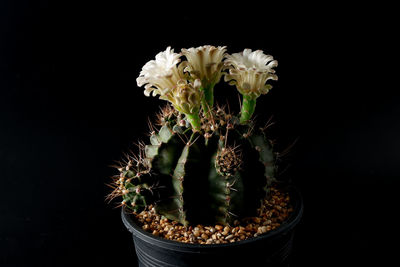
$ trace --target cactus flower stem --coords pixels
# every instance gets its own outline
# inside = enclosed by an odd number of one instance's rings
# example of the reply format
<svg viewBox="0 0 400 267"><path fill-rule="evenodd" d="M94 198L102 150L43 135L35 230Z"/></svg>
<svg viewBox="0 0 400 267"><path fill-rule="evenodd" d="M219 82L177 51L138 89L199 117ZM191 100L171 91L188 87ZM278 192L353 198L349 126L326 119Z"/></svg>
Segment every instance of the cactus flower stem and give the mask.
<svg viewBox="0 0 400 267"><path fill-rule="evenodd" d="M186 116L188 120L192 126L193 130L196 131L200 131L201 129L201 121L198 113L194 113L192 114L186 114Z"/></svg>
<svg viewBox="0 0 400 267"><path fill-rule="evenodd" d="M256 98L252 98L251 96L247 95L243 95L243 99L241 111L240 124L245 124L249 121L253 114L255 110L256 104Z"/></svg>
<svg viewBox="0 0 400 267"><path fill-rule="evenodd" d="M208 116L209 110L209 109L213 107L214 101L214 86L212 85L207 85L209 86L201 87L200 90L205 93L202 94L204 94L202 98L202 107L205 115Z"/></svg>

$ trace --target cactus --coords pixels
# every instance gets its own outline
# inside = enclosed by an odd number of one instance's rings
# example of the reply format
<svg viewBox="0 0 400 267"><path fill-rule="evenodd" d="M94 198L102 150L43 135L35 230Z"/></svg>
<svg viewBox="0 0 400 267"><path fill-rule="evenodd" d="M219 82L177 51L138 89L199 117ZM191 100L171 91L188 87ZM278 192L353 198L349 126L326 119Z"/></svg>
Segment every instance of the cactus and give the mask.
<svg viewBox="0 0 400 267"><path fill-rule="evenodd" d="M145 85L145 95L160 95L160 99L169 101L171 105L167 104L158 115L156 123L150 125L150 137L147 144L142 143L138 145L139 152L134 156L130 156L118 166L119 174L114 179L114 190L110 197L122 196L123 200L121 204L138 212L153 204L157 213L186 226L207 223L231 224L236 220L257 215L257 211L268 196L269 190L275 179L276 161L272 143L267 137L264 129L256 127L256 123L251 118L255 109L256 99L262 94L267 93L271 86L265 84L268 79L276 79L272 69L278 63L259 51L252 52L247 49L241 54L226 55L226 47L203 46L198 48L184 49L180 55L169 48L144 66L137 81L139 86ZM214 86L219 82L222 75L235 86L243 96L243 104L241 112L236 115L229 112L224 108L214 104ZM181 62L182 53L188 60ZM224 69L230 70L225 74Z"/></svg>

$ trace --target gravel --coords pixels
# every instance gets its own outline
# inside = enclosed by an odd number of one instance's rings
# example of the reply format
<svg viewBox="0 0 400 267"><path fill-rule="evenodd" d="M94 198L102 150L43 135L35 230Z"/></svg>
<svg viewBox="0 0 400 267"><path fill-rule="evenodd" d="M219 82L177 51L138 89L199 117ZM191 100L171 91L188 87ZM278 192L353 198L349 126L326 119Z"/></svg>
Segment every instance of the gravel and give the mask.
<svg viewBox="0 0 400 267"><path fill-rule="evenodd" d="M177 222L165 218L157 214L153 206L149 206L149 208L139 213L134 213L138 223L146 231L154 235L168 239L185 243L202 244L225 244L243 240L265 234L277 228L286 220L293 209L290 205L290 198L288 194L281 191L276 188L271 188L271 192L269 200L265 199L263 205L259 210L259 216L246 218L234 221L233 225L209 225L183 226Z"/></svg>

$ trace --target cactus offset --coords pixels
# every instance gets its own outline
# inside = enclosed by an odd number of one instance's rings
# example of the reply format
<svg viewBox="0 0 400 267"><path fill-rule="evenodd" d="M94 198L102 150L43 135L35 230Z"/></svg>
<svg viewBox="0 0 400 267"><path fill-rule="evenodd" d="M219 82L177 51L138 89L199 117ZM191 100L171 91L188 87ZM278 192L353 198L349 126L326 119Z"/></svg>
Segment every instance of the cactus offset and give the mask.
<svg viewBox="0 0 400 267"><path fill-rule="evenodd" d="M147 145L140 145L138 156L130 156L126 162L118 167L120 174L115 180L115 190L109 197L123 196L123 204L137 212L145 208L150 204L154 204L156 212L183 225L209 223L232 224L235 220L256 215L275 180L275 155L272 144L267 138L263 129L257 128L251 117L254 112L257 97L267 92L272 86L264 84L268 79L276 79L272 69L276 65L271 56L266 56L258 51L253 55L247 49L241 54L225 55L225 47L204 46L196 49L183 50L189 62L180 62L180 54L175 53L170 48L156 56L156 61L150 61L143 69L138 79L138 86L145 85L147 95L152 93L171 103L161 110L157 117L156 125L151 125L150 139ZM212 92L223 74L230 83L236 85L245 102L240 114L234 115L222 108L214 105ZM229 74L222 72L224 63L229 70ZM245 80L248 76L253 78Z"/></svg>
<svg viewBox="0 0 400 267"><path fill-rule="evenodd" d="M127 155L127 160L119 163L117 167L120 173L120 174L113 177L114 182L111 186L115 190L107 197L110 201L116 197L122 196L122 200L121 205L126 205L133 209L136 212L144 209L149 204L154 202L154 196L152 189L156 183L155 178L150 173L150 169L143 156L144 145L140 144L138 145L140 152L138 157L130 156Z"/></svg>

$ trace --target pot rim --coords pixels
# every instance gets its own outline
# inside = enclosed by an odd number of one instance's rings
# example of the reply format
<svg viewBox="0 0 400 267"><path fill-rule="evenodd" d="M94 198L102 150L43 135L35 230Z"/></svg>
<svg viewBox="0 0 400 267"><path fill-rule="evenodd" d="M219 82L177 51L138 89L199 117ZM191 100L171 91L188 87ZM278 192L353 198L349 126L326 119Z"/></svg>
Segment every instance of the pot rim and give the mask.
<svg viewBox="0 0 400 267"><path fill-rule="evenodd" d="M124 207L121 208L121 214L122 220L127 229L134 235L143 240L162 247L174 248L200 249L211 248L219 248L239 246L255 242L259 240L272 239L280 234L288 231L295 227L299 222L302 216L304 208L303 199L301 194L297 188L291 185L286 188L286 190L290 195L294 210L287 220L284 222L277 228L268 232L268 233L247 239L226 244L197 244L187 243L171 240L156 236L144 230L139 226L136 223L132 218L131 213L126 213Z"/></svg>

